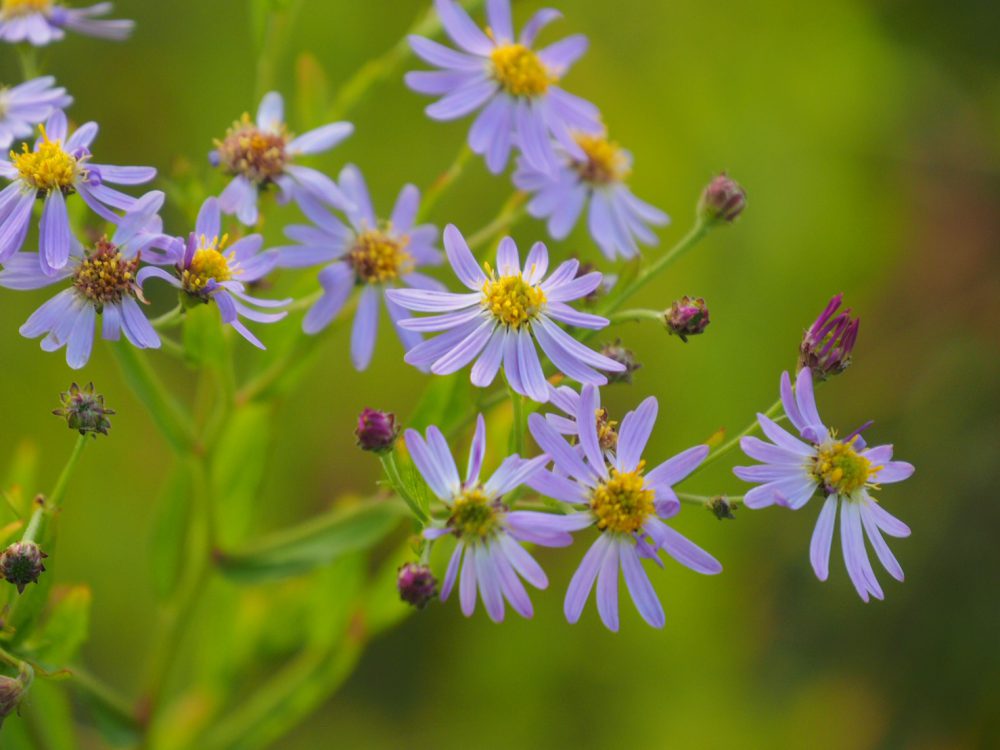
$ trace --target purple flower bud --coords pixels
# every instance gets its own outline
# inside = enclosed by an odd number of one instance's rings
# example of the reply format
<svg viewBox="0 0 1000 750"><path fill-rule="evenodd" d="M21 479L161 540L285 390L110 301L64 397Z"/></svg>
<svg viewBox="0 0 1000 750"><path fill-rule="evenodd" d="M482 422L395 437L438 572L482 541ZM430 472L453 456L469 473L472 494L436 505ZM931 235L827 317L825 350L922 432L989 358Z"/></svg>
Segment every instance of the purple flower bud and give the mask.
<svg viewBox="0 0 1000 750"><path fill-rule="evenodd" d="M11 713L16 711L28 690L33 680L34 674L30 666L23 662L19 666L19 674L15 677L0 675L0 726Z"/></svg>
<svg viewBox="0 0 1000 750"><path fill-rule="evenodd" d="M614 373L608 373L608 379L609 383L621 382L628 384L632 384L632 374L643 366L636 360L634 352L624 347L620 339L616 339L613 343L607 343L602 346L601 350L601 354L625 366L625 371Z"/></svg>
<svg viewBox="0 0 1000 750"><path fill-rule="evenodd" d="M674 302L664 314L665 323L670 333L679 336L686 344L688 336L703 334L710 321L708 308L703 298L693 298L686 295Z"/></svg>
<svg viewBox="0 0 1000 750"><path fill-rule="evenodd" d="M95 393L94 384L90 382L85 388L80 388L76 383L72 383L68 391L60 394L62 408L54 410L52 414L66 418L69 428L79 431L81 435L89 433L107 435L111 425L109 416L115 415L115 411L105 407L103 395Z"/></svg>
<svg viewBox="0 0 1000 750"><path fill-rule="evenodd" d="M355 433L358 445L361 449L377 453L384 453L392 450L398 435L399 431L394 414L365 408L359 416Z"/></svg>
<svg viewBox="0 0 1000 750"><path fill-rule="evenodd" d="M798 370L806 367L811 368L814 378L821 381L832 375L840 374L850 366L852 353L857 337L860 322L858 318L850 318L850 308L839 311L843 298L841 293L832 298L826 308L805 333L800 348Z"/></svg>
<svg viewBox="0 0 1000 750"><path fill-rule="evenodd" d="M35 583L45 569L42 560L47 556L34 541L22 541L11 544L0 556L0 572L6 580L17 587L19 593L23 593L24 588L30 583Z"/></svg>
<svg viewBox="0 0 1000 750"><path fill-rule="evenodd" d="M742 213L746 205L746 192L737 182L730 178L723 172L712 180L703 192L698 207L698 214L702 221L731 223Z"/></svg>
<svg viewBox="0 0 1000 750"><path fill-rule="evenodd" d="M397 586L402 600L419 609L423 609L427 603L437 596L437 581L433 574L428 566L411 563L406 563L399 569L397 579Z"/></svg>

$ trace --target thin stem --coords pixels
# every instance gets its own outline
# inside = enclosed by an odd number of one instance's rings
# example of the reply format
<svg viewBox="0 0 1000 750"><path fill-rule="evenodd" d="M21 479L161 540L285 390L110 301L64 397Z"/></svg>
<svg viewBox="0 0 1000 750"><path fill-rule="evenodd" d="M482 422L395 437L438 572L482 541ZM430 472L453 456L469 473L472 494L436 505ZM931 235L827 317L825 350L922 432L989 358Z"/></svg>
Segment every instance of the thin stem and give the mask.
<svg viewBox="0 0 1000 750"><path fill-rule="evenodd" d="M488 246L502 234L506 232L524 216L526 212L527 193L519 191L512 194L502 207L496 217L488 224L467 238L468 246L475 252Z"/></svg>
<svg viewBox="0 0 1000 750"><path fill-rule="evenodd" d="M59 510L67 487L76 467L83 450L87 443L91 440L91 436L87 434L80 434L77 439L72 452L57 481L55 486L50 494L46 499L46 509L48 514L53 514Z"/></svg>
<svg viewBox="0 0 1000 750"><path fill-rule="evenodd" d="M733 438L711 453L706 458L692 473L699 471L703 469L725 455L740 444L741 439L755 432L759 427L759 422L755 420L746 427L746 428ZM765 413L766 416L773 417L782 409L782 403L780 397L776 402L769 407Z"/></svg>
<svg viewBox="0 0 1000 750"><path fill-rule="evenodd" d="M397 461L395 449L379 456L383 467L390 482L398 495L402 498L421 524L426 525L430 518L428 514L416 498L412 497L404 485Z"/></svg>
<svg viewBox="0 0 1000 750"><path fill-rule="evenodd" d="M28 81L37 77L40 73L40 68L38 60L38 49L34 46L30 44L19 44L17 47L18 56L24 79Z"/></svg>
<svg viewBox="0 0 1000 750"><path fill-rule="evenodd" d="M176 307L160 316L149 321L153 327L159 330L175 327L183 322L184 310L180 303Z"/></svg>
<svg viewBox="0 0 1000 750"><path fill-rule="evenodd" d="M675 493L681 502L697 505L708 505L718 497L722 497L731 502L741 502L745 496L722 493L715 495L704 495L689 493L677 492Z"/></svg>
<svg viewBox="0 0 1000 750"><path fill-rule="evenodd" d="M695 225L675 246L658 258L650 265L641 271L632 281L628 283L616 294L610 296L601 310L605 314L615 311L623 304L668 267L696 246L709 232L713 227L713 223L699 220Z"/></svg>
<svg viewBox="0 0 1000 750"><path fill-rule="evenodd" d="M447 193L464 171L465 167L474 153L465 141L461 147L453 162L449 166L432 184L425 193L415 223L419 223L427 217L443 195Z"/></svg>
<svg viewBox="0 0 1000 750"><path fill-rule="evenodd" d="M290 313L307 309L312 307L324 294L324 290L320 288L309 294L294 301L284 309Z"/></svg>
<svg viewBox="0 0 1000 750"><path fill-rule="evenodd" d="M93 701L99 704L107 711L115 715L119 722L128 725L135 733L140 731L139 723L128 701L113 689L80 665L74 665L69 670L72 675L72 683L76 689Z"/></svg>
<svg viewBox="0 0 1000 750"><path fill-rule="evenodd" d="M664 322L664 316L662 311L647 309L631 309L610 314L608 317L612 324L631 322L640 322L644 320L649 320L657 322L662 325Z"/></svg>

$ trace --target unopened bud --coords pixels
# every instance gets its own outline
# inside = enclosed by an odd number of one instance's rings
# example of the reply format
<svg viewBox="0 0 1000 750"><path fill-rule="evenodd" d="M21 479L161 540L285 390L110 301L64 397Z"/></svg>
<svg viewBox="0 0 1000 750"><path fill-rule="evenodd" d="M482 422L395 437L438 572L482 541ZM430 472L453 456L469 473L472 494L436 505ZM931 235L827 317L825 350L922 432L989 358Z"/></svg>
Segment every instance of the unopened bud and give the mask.
<svg viewBox="0 0 1000 750"><path fill-rule="evenodd" d="M628 384L632 383L632 374L643 366L637 361L633 352L623 346L620 339L616 339L613 343L608 343L603 346L601 350L601 354L624 366L625 370L620 372L608 373L608 379L609 383L621 382Z"/></svg>
<svg viewBox="0 0 1000 750"><path fill-rule="evenodd" d="M832 298L823 312L805 333L800 347L798 369L807 367L811 369L814 379L821 381L832 375L840 374L850 366L852 353L857 337L860 321L856 318L851 320L849 308L838 313L844 295L838 294Z"/></svg>
<svg viewBox="0 0 1000 750"><path fill-rule="evenodd" d="M735 519L734 511L738 508L738 503L729 501L725 496L718 496L711 499L707 504L707 508L720 520L731 520Z"/></svg>
<svg viewBox="0 0 1000 750"><path fill-rule="evenodd" d="M702 221L731 223L742 213L746 205L746 192L736 181L728 177L725 173L721 173L710 182L703 192L698 205L698 214Z"/></svg>
<svg viewBox="0 0 1000 750"><path fill-rule="evenodd" d="M686 344L688 336L703 334L710 321L708 308L703 298L693 298L686 295L674 302L664 314L664 321L670 333L679 336Z"/></svg>
<svg viewBox="0 0 1000 750"><path fill-rule="evenodd" d="M366 408L360 414L355 432L358 446L364 450L379 453L385 453L392 450L399 433L394 414Z"/></svg>
<svg viewBox="0 0 1000 750"><path fill-rule="evenodd" d="M19 666L19 674L15 677L0 675L0 726L6 717L16 711L28 690L33 679L33 671L30 666L22 662Z"/></svg>
<svg viewBox="0 0 1000 750"><path fill-rule="evenodd" d="M30 583L35 583L45 569L43 561L47 556L34 541L22 541L11 544L0 556L0 572L7 581L17 587L19 593L23 593L25 587Z"/></svg>
<svg viewBox="0 0 1000 750"><path fill-rule="evenodd" d="M398 570L397 585L401 599L419 609L423 609L437 594L437 581L433 574L428 566L411 563L406 563Z"/></svg>
<svg viewBox="0 0 1000 750"><path fill-rule="evenodd" d="M79 431L81 435L89 433L107 435L111 425L108 417L115 415L115 411L106 407L103 395L95 393L94 384L90 383L82 389L74 382L67 392L60 394L62 408L54 410L53 414L66 418L69 428Z"/></svg>

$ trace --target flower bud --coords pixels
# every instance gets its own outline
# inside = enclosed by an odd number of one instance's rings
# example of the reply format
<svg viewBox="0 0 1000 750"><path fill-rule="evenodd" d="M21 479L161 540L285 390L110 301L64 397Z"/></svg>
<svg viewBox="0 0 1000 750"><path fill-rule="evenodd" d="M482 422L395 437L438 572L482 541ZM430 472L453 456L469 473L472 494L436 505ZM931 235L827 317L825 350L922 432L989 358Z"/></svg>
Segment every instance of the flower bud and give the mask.
<svg viewBox="0 0 1000 750"><path fill-rule="evenodd" d="M723 172L712 180L703 192L698 205L698 216L702 221L731 223L742 213L746 205L746 192L736 181L730 178Z"/></svg>
<svg viewBox="0 0 1000 750"><path fill-rule="evenodd" d="M664 321L670 333L679 336L686 344L688 336L697 335L704 332L710 321L708 308L703 298L693 298L686 295L674 302L664 314Z"/></svg>
<svg viewBox="0 0 1000 750"><path fill-rule="evenodd" d="M34 541L22 541L11 544L0 556L0 572L6 580L17 587L19 593L23 593L25 587L30 583L35 583L45 568L42 560L47 556Z"/></svg>
<svg viewBox="0 0 1000 750"><path fill-rule="evenodd" d="M843 297L841 293L832 298L825 309L804 335L800 348L798 369L809 367L817 381L822 381L832 375L840 374L850 366L852 351L856 342L860 319L850 319L850 307L838 313Z"/></svg>
<svg viewBox="0 0 1000 750"><path fill-rule="evenodd" d="M107 435L111 425L108 417L114 415L115 411L105 407L103 395L95 393L94 384L90 383L82 389L74 382L67 391L59 395L63 407L53 411L53 414L66 418L69 428L79 431L81 435L89 433Z"/></svg>
<svg viewBox="0 0 1000 750"><path fill-rule="evenodd" d="M725 496L718 496L713 498L708 502L706 507L720 520L735 520L734 512L737 508L738 504L734 502L730 502Z"/></svg>
<svg viewBox="0 0 1000 750"><path fill-rule="evenodd" d="M355 433L358 445L361 449L377 453L385 453L392 450L399 433L394 414L365 408L359 416Z"/></svg>
<svg viewBox="0 0 1000 750"><path fill-rule="evenodd" d="M33 679L33 671L30 666L22 662L19 667L19 673L17 677L12 677L0 674L0 726L5 718L16 710L27 692Z"/></svg>
<svg viewBox="0 0 1000 750"><path fill-rule="evenodd" d="M406 563L399 569L397 579L397 586L402 600L419 609L423 609L437 594L437 581L433 574L428 566L411 563Z"/></svg>
<svg viewBox="0 0 1000 750"><path fill-rule="evenodd" d="M627 384L632 384L632 374L643 366L636 360L633 352L623 346L620 339L616 339L613 343L604 344L601 350L602 355L619 363L625 367L625 371L614 373L608 373L608 379L609 383L623 382Z"/></svg>

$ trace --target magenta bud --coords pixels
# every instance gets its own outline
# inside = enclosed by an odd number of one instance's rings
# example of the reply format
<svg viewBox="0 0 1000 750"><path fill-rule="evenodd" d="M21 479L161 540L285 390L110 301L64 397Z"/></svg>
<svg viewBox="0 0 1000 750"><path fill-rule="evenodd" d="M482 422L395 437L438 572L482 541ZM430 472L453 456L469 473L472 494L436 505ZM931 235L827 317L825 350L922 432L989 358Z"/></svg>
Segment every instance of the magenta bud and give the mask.
<svg viewBox="0 0 1000 750"><path fill-rule="evenodd" d="M397 586L402 600L419 609L423 609L431 600L437 596L437 581L433 574L428 566L414 563L406 563L399 569L397 579Z"/></svg>
<svg viewBox="0 0 1000 750"><path fill-rule="evenodd" d="M703 298L693 298L686 295L674 302L664 314L664 321L670 333L679 336L686 344L688 336L703 334L710 321L708 308Z"/></svg>
<svg viewBox="0 0 1000 750"><path fill-rule="evenodd" d="M703 221L732 223L743 211L747 201L745 190L734 180L728 177L724 172L714 178L704 190L698 205L698 215Z"/></svg>
<svg viewBox="0 0 1000 750"><path fill-rule="evenodd" d="M34 541L22 541L11 544L0 556L0 572L7 581L17 587L19 593L22 593L28 584L37 582L41 574L46 570L42 560L47 556Z"/></svg>
<svg viewBox="0 0 1000 750"><path fill-rule="evenodd" d="M800 370L806 367L810 368L816 380L821 381L838 374L850 367L853 348L856 342L860 322L858 318L851 319L849 308L839 311L844 295L838 294L832 298L822 313L805 333L800 348L798 366Z"/></svg>
<svg viewBox="0 0 1000 750"><path fill-rule="evenodd" d="M391 413L365 408L359 416L355 433L358 445L361 449L377 453L385 453L392 450L399 433L395 415Z"/></svg>

